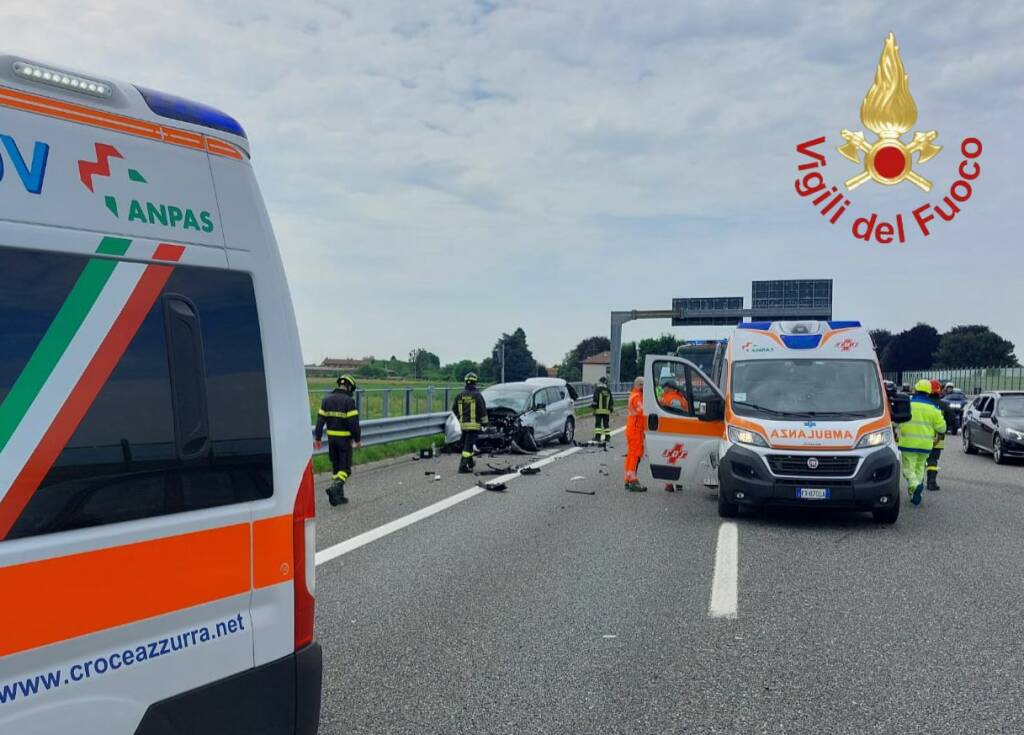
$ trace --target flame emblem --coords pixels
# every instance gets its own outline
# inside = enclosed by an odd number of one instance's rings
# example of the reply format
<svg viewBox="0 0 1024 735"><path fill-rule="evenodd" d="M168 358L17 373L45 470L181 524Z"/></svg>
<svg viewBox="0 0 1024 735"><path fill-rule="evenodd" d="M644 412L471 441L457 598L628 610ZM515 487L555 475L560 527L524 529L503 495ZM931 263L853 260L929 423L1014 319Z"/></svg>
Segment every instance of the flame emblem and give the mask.
<svg viewBox="0 0 1024 735"><path fill-rule="evenodd" d="M860 116L863 125L879 137L873 144L867 141L863 132L843 129L841 134L846 143L837 149L840 154L858 164L863 163L859 154L864 153L864 171L844 183L849 191L870 180L885 185L894 185L907 180L927 192L931 189L932 183L912 170L913 154L918 153L918 164L926 162L939 153L943 147L932 144L939 134L934 130L913 133L910 143L905 143L900 139L917 122L917 107L910 93L908 80L893 33L889 32L886 39L872 85L862 102Z"/></svg>

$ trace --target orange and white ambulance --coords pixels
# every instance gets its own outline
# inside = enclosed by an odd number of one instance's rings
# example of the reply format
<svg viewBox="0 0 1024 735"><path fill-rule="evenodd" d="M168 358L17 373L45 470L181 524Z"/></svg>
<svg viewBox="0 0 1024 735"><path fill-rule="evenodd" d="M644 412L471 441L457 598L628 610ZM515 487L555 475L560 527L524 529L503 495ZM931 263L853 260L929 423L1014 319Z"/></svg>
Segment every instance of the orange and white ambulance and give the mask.
<svg viewBox="0 0 1024 735"><path fill-rule="evenodd" d="M683 357L647 356L645 368L645 411L648 416L647 453L654 478L694 485L710 471L717 476L720 516L735 517L741 506L831 506L870 511L879 522L896 522L900 507L900 468L892 421L907 421L906 401L890 408L870 334L857 322L743 322L729 338L717 383ZM662 396L684 394L685 400L666 401Z"/></svg>
<svg viewBox="0 0 1024 735"><path fill-rule="evenodd" d="M297 330L277 245L255 180L246 135L235 119L204 105L101 77L11 56L0 56L0 681L0 733L34 734L314 733L319 720L321 653L313 639L315 526L307 397Z"/></svg>

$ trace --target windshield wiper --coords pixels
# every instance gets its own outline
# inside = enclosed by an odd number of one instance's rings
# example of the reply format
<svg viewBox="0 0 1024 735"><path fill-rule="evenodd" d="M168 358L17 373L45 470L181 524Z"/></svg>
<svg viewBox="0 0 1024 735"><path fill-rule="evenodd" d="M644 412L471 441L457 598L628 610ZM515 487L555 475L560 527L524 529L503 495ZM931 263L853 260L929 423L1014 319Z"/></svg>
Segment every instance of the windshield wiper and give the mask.
<svg viewBox="0 0 1024 735"><path fill-rule="evenodd" d="M815 418L829 417L850 418L868 418L876 414L871 412L857 411L808 411L805 415Z"/></svg>
<svg viewBox="0 0 1024 735"><path fill-rule="evenodd" d="M737 401L733 400L733 405L738 406L744 406L759 411L773 415L786 417L796 415L762 406L756 404L743 401Z"/></svg>

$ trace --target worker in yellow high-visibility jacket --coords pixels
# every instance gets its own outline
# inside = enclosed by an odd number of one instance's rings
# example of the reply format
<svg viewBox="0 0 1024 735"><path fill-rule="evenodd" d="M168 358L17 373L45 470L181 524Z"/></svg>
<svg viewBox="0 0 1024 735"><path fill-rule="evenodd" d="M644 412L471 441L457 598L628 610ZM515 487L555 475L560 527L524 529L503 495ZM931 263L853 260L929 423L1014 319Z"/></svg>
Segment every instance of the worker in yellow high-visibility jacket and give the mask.
<svg viewBox="0 0 1024 735"><path fill-rule="evenodd" d="M907 481L912 505L921 504L928 457L935 445L938 438L944 436L946 429L946 423L942 412L930 399L932 387L930 380L922 379L915 384L915 393L911 400L911 420L900 425L899 438L899 447L902 459L902 474Z"/></svg>

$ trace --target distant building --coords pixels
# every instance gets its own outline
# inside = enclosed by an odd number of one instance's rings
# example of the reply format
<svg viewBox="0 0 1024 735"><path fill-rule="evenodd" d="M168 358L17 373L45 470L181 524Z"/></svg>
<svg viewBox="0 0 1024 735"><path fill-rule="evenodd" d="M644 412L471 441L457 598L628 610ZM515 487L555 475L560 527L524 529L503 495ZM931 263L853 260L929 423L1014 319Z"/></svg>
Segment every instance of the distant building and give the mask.
<svg viewBox="0 0 1024 735"><path fill-rule="evenodd" d="M369 364L369 360L365 358L361 359L349 358L325 358L319 367L343 371L354 371Z"/></svg>
<svg viewBox="0 0 1024 735"><path fill-rule="evenodd" d="M582 362L582 381L585 383L596 384L601 377L608 377L610 370L610 351L605 351L584 359Z"/></svg>
<svg viewBox="0 0 1024 735"><path fill-rule="evenodd" d="M546 368L547 376L551 378L558 378L558 366L554 366Z"/></svg>

